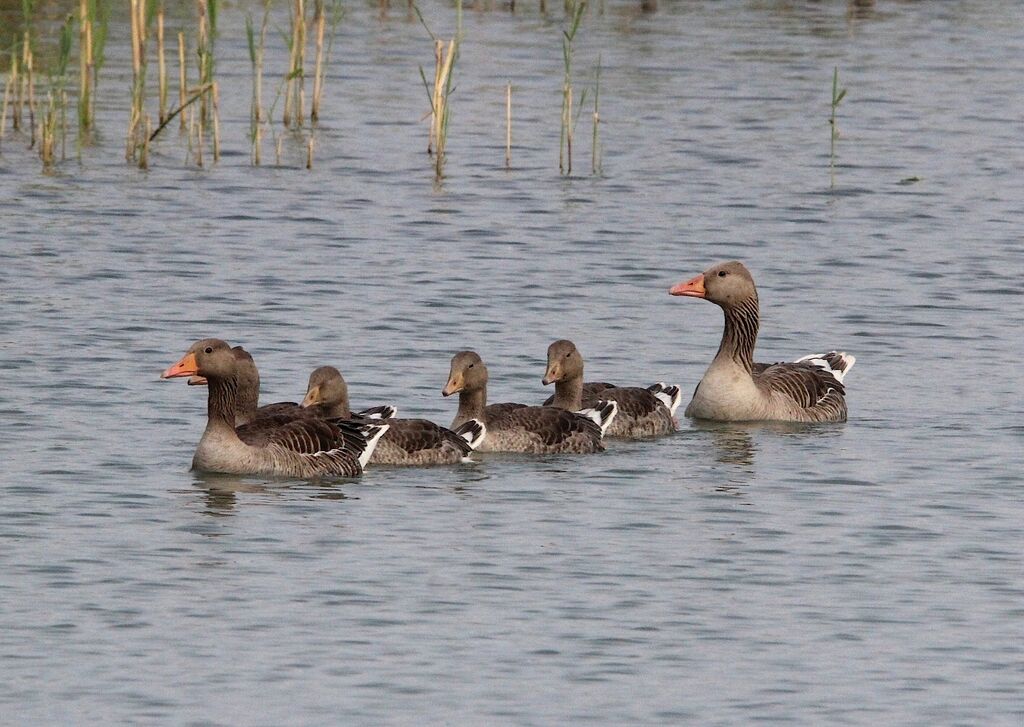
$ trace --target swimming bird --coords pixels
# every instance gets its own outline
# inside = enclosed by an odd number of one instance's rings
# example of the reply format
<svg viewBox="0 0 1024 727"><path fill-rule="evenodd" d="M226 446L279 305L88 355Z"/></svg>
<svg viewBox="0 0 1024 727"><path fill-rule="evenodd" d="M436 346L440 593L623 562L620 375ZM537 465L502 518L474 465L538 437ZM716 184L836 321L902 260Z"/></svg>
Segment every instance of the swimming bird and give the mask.
<svg viewBox="0 0 1024 727"><path fill-rule="evenodd" d="M510 403L487 405L488 370L479 355L472 351L461 351L453 356L448 380L441 393L446 397L459 392L459 407L452 424L453 429L472 419L480 419L486 424L487 434L479 449L486 452L565 453L587 453L604 451L603 435L616 416L618 405L613 401L600 401L595 407L578 412L572 412L554 407L532 406Z"/></svg>
<svg viewBox="0 0 1024 727"><path fill-rule="evenodd" d="M341 373L334 367L321 366L311 374L306 395L301 406L310 409L318 409L330 416L337 416L367 422L370 416L378 417L390 427L369 459L371 464L415 466L461 463L485 438L486 428L482 421L470 419L453 430L423 419L394 419L394 407L379 407L353 415L350 408L347 385Z"/></svg>
<svg viewBox="0 0 1024 727"><path fill-rule="evenodd" d="M753 357L759 326L759 307L757 290L750 272L738 260L717 264L697 276L670 289L670 295L702 298L720 306L724 312L725 328L718 352L702 378L685 412L687 417L726 421L842 422L848 417L843 379L857 361L854 356L838 351L805 356L795 361L769 364L755 363Z"/></svg>
<svg viewBox="0 0 1024 727"><path fill-rule="evenodd" d="M193 470L238 474L277 475L304 478L332 475L351 477L359 475L388 426L383 423L357 424L311 418L288 421L265 432L265 440L258 444L247 443L235 427L235 411L239 381L238 360L228 343L212 338L197 341L178 362L163 372L162 378L201 376L208 382L208 422L193 458Z"/></svg>
<svg viewBox="0 0 1024 727"><path fill-rule="evenodd" d="M673 415L680 402L681 393L679 387L656 384L651 388L631 387L618 387L605 382L583 383L584 363L581 353L572 341L562 339L550 344L547 354L547 366L542 382L545 386L554 383L556 393L545 401L544 405L575 411L595 405L598 400L614 400L618 405L618 413L606 432L607 436L637 438L667 434L676 430L676 424Z"/></svg>

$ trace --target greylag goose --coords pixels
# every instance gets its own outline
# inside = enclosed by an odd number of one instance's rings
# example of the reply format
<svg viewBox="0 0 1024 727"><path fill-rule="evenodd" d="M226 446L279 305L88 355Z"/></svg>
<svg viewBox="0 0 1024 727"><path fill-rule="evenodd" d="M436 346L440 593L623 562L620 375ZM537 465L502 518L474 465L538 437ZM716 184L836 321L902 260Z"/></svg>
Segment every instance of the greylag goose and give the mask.
<svg viewBox="0 0 1024 727"><path fill-rule="evenodd" d="M241 346L235 346L231 349L236 360L237 380L238 384L235 409L236 427L247 425L258 419L271 418L278 423L291 419L314 417L316 413L303 409L297 402L280 402L259 406L261 386L258 370L250 353ZM203 377L197 375L189 377L188 386L206 386L208 381Z"/></svg>
<svg viewBox="0 0 1024 727"><path fill-rule="evenodd" d="M383 423L357 425L339 421L331 422L312 418L288 421L266 433L265 442L252 445L243 440L235 426L235 411L238 386L238 361L229 345L220 339L204 339L195 343L181 360L163 372L162 378L201 376L206 379L208 387L208 422L193 458L193 470L238 474L277 475L303 478L336 475L349 477L359 475L388 426Z"/></svg>
<svg viewBox="0 0 1024 727"><path fill-rule="evenodd" d="M305 411L309 411L322 418L367 419L391 419L397 416L397 408L389 405L376 406L353 413L350 408L347 384L339 370L330 366L321 366L314 370L310 375L304 400L300 405Z"/></svg>
<svg viewBox="0 0 1024 727"><path fill-rule="evenodd" d="M393 407L377 407L353 415L350 408L347 386L340 372L332 367L324 366L317 369L311 374L306 395L301 406L322 411L330 416L363 421L382 415L382 420L391 427L379 442L370 459L371 464L415 466L461 463L483 440L487 430L483 422L475 419L468 420L454 431L423 419L395 419Z"/></svg>
<svg viewBox="0 0 1024 727"><path fill-rule="evenodd" d="M441 392L445 397L459 392L459 409L451 426L454 430L470 419L480 419L486 424L487 434L479 449L487 452L562 453L591 453L605 450L602 441L605 432L615 417L618 406L614 401L600 401L594 408L573 412L553 407L527 406L519 404L503 404L487 405L488 370L477 353L470 351L461 351L452 358L449 380Z"/></svg>
<svg viewBox="0 0 1024 727"><path fill-rule="evenodd" d="M662 435L675 431L676 426L673 414L680 401L680 387L655 384L652 388L618 387L602 382L584 384L584 362L581 354L573 342L564 339L556 341L549 346L546 372L542 381L545 386L555 383L555 393L543 405L574 411L593 406L601 399L615 401L618 405L618 412L605 435L634 438Z"/></svg>
<svg viewBox="0 0 1024 727"><path fill-rule="evenodd" d="M703 298L723 308L725 324L722 340L717 354L697 387L685 413L687 417L726 421L842 422L848 417L843 380L856 361L854 356L838 351L805 356L795 361L769 364L754 363L753 354L759 327L759 309L757 292L752 276L741 262L731 261L718 264L699 275L670 289L670 295Z"/></svg>

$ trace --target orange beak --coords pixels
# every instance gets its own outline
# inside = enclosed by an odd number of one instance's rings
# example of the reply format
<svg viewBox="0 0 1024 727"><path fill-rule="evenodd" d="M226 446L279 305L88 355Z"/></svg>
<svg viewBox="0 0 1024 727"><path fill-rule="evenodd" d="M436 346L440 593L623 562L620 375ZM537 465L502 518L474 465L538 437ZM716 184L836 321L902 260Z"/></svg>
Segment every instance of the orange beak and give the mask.
<svg viewBox="0 0 1024 727"><path fill-rule="evenodd" d="M549 368L542 380L542 384L546 386L556 382L562 378L557 366L553 367Z"/></svg>
<svg viewBox="0 0 1024 727"><path fill-rule="evenodd" d="M163 379L198 375L198 370L196 358L194 353L188 352L180 361L164 371L161 375Z"/></svg>
<svg viewBox="0 0 1024 727"><path fill-rule="evenodd" d="M204 386L208 385L207 379L201 376L196 375L190 377L187 382L188 386Z"/></svg>
<svg viewBox="0 0 1024 727"><path fill-rule="evenodd" d="M704 274L702 273L689 280L684 283L680 283L674 286L670 290L670 294L674 296L681 296L701 298L705 298L706 294L704 283Z"/></svg>
<svg viewBox="0 0 1024 727"><path fill-rule="evenodd" d="M455 376L451 376L446 385L442 390L442 396L447 397L462 390L463 386L461 376L457 381Z"/></svg>

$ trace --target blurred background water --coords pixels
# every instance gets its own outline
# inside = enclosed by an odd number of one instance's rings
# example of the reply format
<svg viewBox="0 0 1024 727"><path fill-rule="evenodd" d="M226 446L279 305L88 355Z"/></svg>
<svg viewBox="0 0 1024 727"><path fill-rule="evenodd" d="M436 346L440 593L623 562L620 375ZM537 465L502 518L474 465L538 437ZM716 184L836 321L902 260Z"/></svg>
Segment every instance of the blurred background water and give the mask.
<svg viewBox="0 0 1024 727"><path fill-rule="evenodd" d="M148 172L123 163L129 80L126 25L114 22L99 96L99 142L46 176L22 137L7 132L0 157L0 424L0 660L0 722L19 723L315 724L320 723L652 723L1019 724L1024 717L1021 367L1024 47L1018 3L664 2L646 14L633 2L609 2L587 15L577 40L577 83L589 85L600 53L603 174L589 174L589 111L581 116L574 177L558 175L562 7L466 6L444 181L436 184L426 148L428 106L417 67L433 63L430 39L403 7L347 4L332 60L313 170L305 171L303 144L289 138L281 166L250 167L246 136L250 86L242 4L221 8L217 46L225 156L213 169L188 167L176 131L152 146ZM310 369L332 363L346 374L355 404L396 403L404 414L449 422L456 404L440 397L452 352L473 347L489 362L492 400L542 401L545 348L555 338L572 337L586 357L588 378L634 384L674 381L689 395L718 346L722 315L710 304L669 298L667 287L729 257L743 259L756 275L763 305L759 360L782 360L838 346L859 357L848 381L850 422L828 428L682 423L677 435L649 442L614 442L596 457L480 456L474 465L435 469L370 469L361 480L315 483L199 475L187 469L205 420L204 392L156 379L197 338L214 335L249 348L261 369L265 401L300 398ZM844 87L834 189L830 189L828 112L834 66ZM431 0L420 7L435 32L451 35L453 7ZM504 87L513 83L513 168L504 169ZM280 75L287 62L279 37L268 48L267 67Z"/></svg>

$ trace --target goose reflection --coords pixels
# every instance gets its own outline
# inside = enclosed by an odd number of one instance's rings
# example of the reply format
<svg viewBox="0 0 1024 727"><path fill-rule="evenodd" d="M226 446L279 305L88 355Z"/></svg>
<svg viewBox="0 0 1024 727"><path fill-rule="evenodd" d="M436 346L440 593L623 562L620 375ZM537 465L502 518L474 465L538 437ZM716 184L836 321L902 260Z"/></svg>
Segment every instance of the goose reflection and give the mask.
<svg viewBox="0 0 1024 727"><path fill-rule="evenodd" d="M239 494L258 495L260 500L298 494L313 499L338 500L349 499L347 495L340 489L340 483L331 480L306 482L283 482L279 485L273 484L238 475L198 472L192 472L194 485L204 493L206 507L205 513L212 516L223 516L232 515L239 503Z"/></svg>

